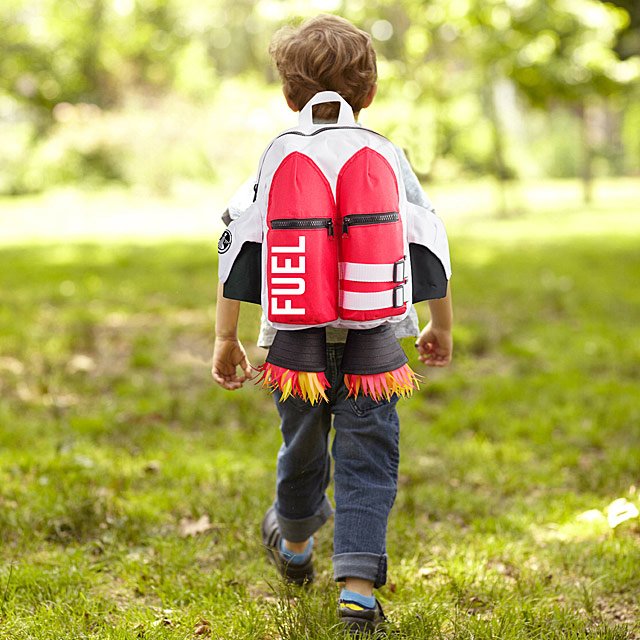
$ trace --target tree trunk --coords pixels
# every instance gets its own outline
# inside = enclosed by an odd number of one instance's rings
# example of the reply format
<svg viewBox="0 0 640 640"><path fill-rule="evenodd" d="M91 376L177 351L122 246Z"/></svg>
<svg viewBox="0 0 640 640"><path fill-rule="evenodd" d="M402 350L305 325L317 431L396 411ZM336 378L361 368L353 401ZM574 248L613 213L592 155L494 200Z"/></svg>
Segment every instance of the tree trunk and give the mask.
<svg viewBox="0 0 640 640"><path fill-rule="evenodd" d="M624 163L625 155L624 143L622 135L622 127L624 110L624 106L617 100L610 99L606 105L605 109L606 117L606 127L605 138L608 142L611 167L613 175L618 176L624 175L625 169Z"/></svg>
<svg viewBox="0 0 640 640"><path fill-rule="evenodd" d="M87 28L91 30L91 36L86 38L86 43L81 53L80 60L80 68L87 85L87 92L84 99L95 103L102 108L109 104L109 94L104 82L104 74L101 67L100 57L104 30L104 0L94 0L87 9L88 13L87 20Z"/></svg>
<svg viewBox="0 0 640 640"><path fill-rule="evenodd" d="M498 208L497 213L499 218L506 218L508 215L508 200L507 185L508 173L506 165L504 149L504 135L497 111L495 101L495 89L493 79L494 70L489 66L485 71L485 81L483 91L483 101L485 108L485 113L490 123L492 136L494 176L497 180L498 202Z"/></svg>
<svg viewBox="0 0 640 640"><path fill-rule="evenodd" d="M587 103L585 98L577 107L577 113L580 123L580 133L582 154L581 161L581 174L583 197L583 203L587 205L591 204L593 200L593 150L591 142L590 127L589 117Z"/></svg>

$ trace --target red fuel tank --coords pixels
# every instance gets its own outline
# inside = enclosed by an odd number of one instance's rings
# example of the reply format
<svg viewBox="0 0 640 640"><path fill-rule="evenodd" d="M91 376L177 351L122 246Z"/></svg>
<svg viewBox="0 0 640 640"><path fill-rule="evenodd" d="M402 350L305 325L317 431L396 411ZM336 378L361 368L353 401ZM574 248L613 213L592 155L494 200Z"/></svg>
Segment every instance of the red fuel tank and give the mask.
<svg viewBox="0 0 640 640"><path fill-rule="evenodd" d="M339 173L336 190L339 228L340 232L339 263L339 314L342 319L357 321L375 320L403 314L407 310L404 287L406 283L403 226L399 211L399 196L397 180L392 168L383 156L369 147L364 147L352 156L345 164Z"/></svg>
<svg viewBox="0 0 640 640"><path fill-rule="evenodd" d="M267 217L267 264L268 318L271 322L298 325L319 325L335 321L338 316L338 252L335 232L336 208L331 188L324 174L310 158L299 152L293 152L282 161L273 177L269 194Z"/></svg>

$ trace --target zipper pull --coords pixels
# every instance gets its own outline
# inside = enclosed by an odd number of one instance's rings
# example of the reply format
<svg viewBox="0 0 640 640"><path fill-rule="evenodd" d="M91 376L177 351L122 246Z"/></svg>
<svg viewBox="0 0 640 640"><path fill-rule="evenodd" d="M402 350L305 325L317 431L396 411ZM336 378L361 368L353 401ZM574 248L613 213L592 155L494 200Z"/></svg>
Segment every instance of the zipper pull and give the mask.
<svg viewBox="0 0 640 640"><path fill-rule="evenodd" d="M347 235L348 233L348 223L346 217L344 219L343 217L342 230L343 235Z"/></svg>
<svg viewBox="0 0 640 640"><path fill-rule="evenodd" d="M327 226L328 237L333 237L334 235L334 230L333 221L331 220L329 220Z"/></svg>
<svg viewBox="0 0 640 640"><path fill-rule="evenodd" d="M256 202L258 189L258 183L256 182L253 186L254 195L253 200L253 202Z"/></svg>

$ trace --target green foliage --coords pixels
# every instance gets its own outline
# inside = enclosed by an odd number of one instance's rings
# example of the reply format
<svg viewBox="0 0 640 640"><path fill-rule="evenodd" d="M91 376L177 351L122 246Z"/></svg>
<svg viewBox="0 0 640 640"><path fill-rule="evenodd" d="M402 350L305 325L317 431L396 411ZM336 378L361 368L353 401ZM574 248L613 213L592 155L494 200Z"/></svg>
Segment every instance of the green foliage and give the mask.
<svg viewBox="0 0 640 640"><path fill-rule="evenodd" d="M253 384L231 394L213 386L209 376L216 266L214 244L206 242L150 245L61 243L0 249L0 622L3 638L49 640L65 637L179 639L197 637L252 639L334 639L336 589L331 578L331 524L320 531L317 542L318 584L304 594L283 588L263 557L258 535L260 517L273 498L273 477L280 436L272 400ZM638 185L628 181L626 201L606 192L607 203L587 213L575 207L575 187L562 184L530 191L528 216L501 222L477 215L485 196L482 185L459 183L448 197L467 196L447 222L454 256L455 360L450 370L424 371L426 382L412 400L400 403L402 451L399 492L389 527L390 583L379 594L400 638L631 640L638 632L638 519L613 530L592 516L622 495L637 504L640 409L636 398L640 337ZM257 308L242 311L241 335L255 364L265 355L255 347ZM210 530L195 537L181 537L181 524L209 515ZM6 220L19 212L4 201ZM157 214L153 206L146 214L152 226Z"/></svg>
<svg viewBox="0 0 640 640"><path fill-rule="evenodd" d="M627 24L628 17L624 10L592 0L576 2L529 0L517 3L500 0L489 2L457 2L439 0L427 3L406 2L402 4L407 20L396 19L399 29L398 37L405 45L398 53L396 40L379 45L383 53L403 63L390 82L390 92L401 91L407 79L415 83L415 96L429 96L435 105L436 156L453 156L465 168L506 178L518 171L517 164L510 162L505 133L510 115L500 113L505 104L496 98L496 90L501 80L509 79L532 105L547 107L560 104L575 105L590 97L617 94L640 78L640 61L637 57L621 62L613 50L618 32ZM415 156L422 140L408 125L405 137L412 140L411 148ZM566 173L572 169L569 162L562 169Z"/></svg>
<svg viewBox="0 0 640 640"><path fill-rule="evenodd" d="M538 155L547 175L559 178L565 178L577 175L580 169L580 150L578 150L576 141L579 140L579 123L568 113L563 110L554 114L551 123L549 123L547 131L540 131L540 137L534 139L533 146Z"/></svg>
<svg viewBox="0 0 640 640"><path fill-rule="evenodd" d="M13 0L2 5L2 21L9 26L0 45L1 90L38 112L51 114L58 103L90 102L102 108L120 103L126 90L137 87L167 89L174 81L180 52L187 46L188 34L175 28L178 21L173 0L154 0L150 2L90 0L83 2L45 0L36 8L23 0Z"/></svg>
<svg viewBox="0 0 640 640"><path fill-rule="evenodd" d="M210 179L200 144L189 161L186 146L175 151L176 159L167 158L148 135L139 136L150 145L141 155L123 116L123 129L107 140L102 139L100 117L92 122L99 132L86 131L85 150L72 147L57 155L63 167L47 162L49 147L60 148L60 138L74 136L60 131L68 122L60 120L67 107L96 109L117 116L131 109L145 109L162 129L166 104L190 103L192 110L201 109L197 122L213 103L224 121L245 107L246 94L234 96L232 106L225 102L225 87L248 78L247 91L260 95L277 89L267 53L269 40L279 26L326 10L338 12L372 32L379 56L380 90L374 118L407 149L422 173L447 177L461 173L490 174L502 180L525 173L519 161L532 139L518 139L510 126L516 112L523 121L530 115L530 105L556 110L562 105L575 121L596 98L620 98L639 86L640 60L636 54L621 60L616 50L620 35L636 28L636 13L598 0L573 1L514 0L392 0L374 4L326 1L321 3L221 0L205 5L189 0L46 0L35 4L26 0L6 0L0 8L0 143L10 142L11 154L0 159L0 189L5 193L28 193L69 181L117 180L129 184L155 185L166 192L173 180ZM609 172L621 173L626 166L614 141L600 155ZM575 175L577 164L569 159L554 174ZM159 166L132 170L142 154ZM636 137L626 129L621 144L633 147ZM505 100L503 86L515 87L517 95ZM201 140L209 134L206 126L194 136ZM531 165L539 159L528 154Z"/></svg>
<svg viewBox="0 0 640 640"><path fill-rule="evenodd" d="M628 172L640 173L640 140L637 134L640 129L640 103L630 104L625 113L623 127L623 138L629 142L625 147L625 160Z"/></svg>
<svg viewBox="0 0 640 640"><path fill-rule="evenodd" d="M17 194L38 192L55 185L78 184L87 189L109 182L138 187L157 194L168 195L175 186L185 181L209 183L219 180L226 185L232 168L236 172L227 189L233 189L253 171L261 150L259 144L266 144L266 135L256 139L252 128L241 122L229 131L221 130L219 123L226 109L224 101L227 96L233 97L238 90L246 90L246 85L227 86L221 91L222 101L210 107L203 107L174 97L156 101L154 111L149 111L142 100L132 101L121 109L103 110L93 105L58 105L55 112L56 121L46 136L26 148L16 139L11 147L13 154L5 156L0 191ZM15 129L0 135L0 140L10 141L19 131ZM232 151L234 143L241 139L244 143L243 148ZM28 136L29 127L25 123L23 136ZM241 162L234 160L242 151L244 155Z"/></svg>

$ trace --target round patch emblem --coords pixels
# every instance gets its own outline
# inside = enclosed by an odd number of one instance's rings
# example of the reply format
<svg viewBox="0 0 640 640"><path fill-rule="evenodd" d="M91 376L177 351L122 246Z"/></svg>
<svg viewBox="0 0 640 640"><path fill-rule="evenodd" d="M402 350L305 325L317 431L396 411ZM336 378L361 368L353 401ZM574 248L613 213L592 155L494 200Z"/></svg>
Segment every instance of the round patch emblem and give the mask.
<svg viewBox="0 0 640 640"><path fill-rule="evenodd" d="M218 253L222 254L228 251L231 246L232 242L232 235L229 230L225 230L222 234L218 242Z"/></svg>

